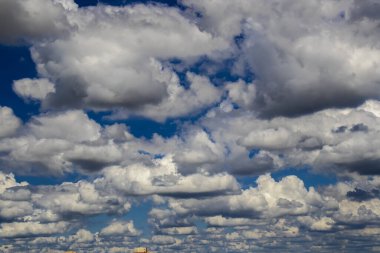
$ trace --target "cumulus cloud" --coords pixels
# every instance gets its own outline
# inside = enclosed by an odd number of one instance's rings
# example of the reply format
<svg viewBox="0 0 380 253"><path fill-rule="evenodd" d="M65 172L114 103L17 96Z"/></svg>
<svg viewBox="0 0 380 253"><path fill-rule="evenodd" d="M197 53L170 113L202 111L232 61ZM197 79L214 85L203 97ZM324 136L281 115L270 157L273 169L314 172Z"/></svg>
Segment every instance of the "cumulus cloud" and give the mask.
<svg viewBox="0 0 380 253"><path fill-rule="evenodd" d="M134 226L133 221L125 221L127 222L119 221L114 221L106 227L101 230L100 234L103 236L115 236L119 235L130 236L136 236L140 234L140 233Z"/></svg>
<svg viewBox="0 0 380 253"><path fill-rule="evenodd" d="M217 101L220 93L207 81L189 75L189 80L192 84L190 90L186 90L180 85L178 76L170 66L165 66L161 61L173 59L184 59L209 54L225 48L228 44L221 38L214 37L210 34L199 29L195 24L184 17L178 9L155 6L134 5L126 7L97 6L96 9L90 8L70 12L69 19L75 25L76 29L72 29L70 36L47 43L34 43L32 50L33 58L37 65L40 76L48 79L55 84L55 92L49 94L43 102L43 107L103 109L102 110L122 109L126 112L145 116L160 120L170 117L177 117L199 109ZM99 26L100 21L103 25Z"/></svg>
<svg viewBox="0 0 380 253"><path fill-rule="evenodd" d="M14 114L12 109L8 107L6 107L0 106L0 126L1 124L0 133L0 138L9 136L16 132L16 130L20 127L21 123L21 122Z"/></svg>
<svg viewBox="0 0 380 253"><path fill-rule="evenodd" d="M0 17L1 21L0 32L0 43L10 44L29 43L34 40L44 40L48 38L53 38L69 31L70 25L65 14L65 7L74 7L75 5L73 1L66 1L36 0L29 0L25 1L17 0L5 0L0 2Z"/></svg>
<svg viewBox="0 0 380 253"><path fill-rule="evenodd" d="M190 83L189 89L184 88L183 86L179 85L179 80L177 76L173 76L172 81L168 85L167 89L168 93L168 97L159 103L152 105L146 105L140 109L128 110L120 110L115 113L114 118L124 118L131 114L134 115L141 115L162 122L169 118L174 118L198 112L202 109L206 108L215 104L219 101L222 94L222 91L216 88L207 77L197 75L193 73L187 73L187 79Z"/></svg>
<svg viewBox="0 0 380 253"><path fill-rule="evenodd" d="M32 236L41 235L47 235L60 233L65 232L68 228L69 223L61 221L57 223L51 223L29 222L22 222L6 223L2 223L0 227L0 237L7 237L5 238L14 237Z"/></svg>
<svg viewBox="0 0 380 253"><path fill-rule="evenodd" d="M48 94L55 91L54 84L53 84L46 79L35 79L26 78L15 81L13 85L13 89L19 96L24 98L25 99L43 100L47 95Z"/></svg>
<svg viewBox="0 0 380 253"><path fill-rule="evenodd" d="M174 244L180 242L179 239L174 238L176 237L161 235L157 235L152 237L152 242L156 244L163 245L169 245Z"/></svg>
<svg viewBox="0 0 380 253"><path fill-rule="evenodd" d="M162 233L170 235L183 235L196 234L198 231L196 227L195 226L191 226L189 227L175 227L163 228L159 231Z"/></svg>
<svg viewBox="0 0 380 253"><path fill-rule="evenodd" d="M50 115L42 115L33 118L28 126L31 132L35 137L39 138L43 138L60 139L72 141L90 141L95 140L100 137L100 126L94 121L89 119L87 115L81 111L66 111L60 114Z"/></svg>
<svg viewBox="0 0 380 253"><path fill-rule="evenodd" d="M13 174L6 174L2 172L0 172L0 193L3 194L6 190L6 189L15 187L20 186L24 186L29 185L27 184L29 183L25 182L18 183L15 178Z"/></svg>
<svg viewBox="0 0 380 253"><path fill-rule="evenodd" d="M27 124L23 126L23 130L20 130L21 134L12 138L5 138L0 144L0 150L3 152L1 158L3 168L17 166L25 169L25 171L41 171L41 168L50 171L50 173L58 175L65 171L69 171L72 164L70 160L75 160L78 155L74 155L72 149L78 144L77 153L83 155L83 162L86 160L83 149L80 148L79 143L96 141L101 135L101 127L94 121L88 118L86 114L80 111L64 111L66 112L42 114L38 116L34 116ZM15 126L19 124L17 118L10 118L5 126L10 125L13 119ZM89 148L88 155L94 157L94 153L99 152L94 149ZM71 150L66 159L63 154ZM98 161L100 159L93 159Z"/></svg>
<svg viewBox="0 0 380 253"><path fill-rule="evenodd" d="M379 119L378 108L379 102L375 100L369 100L357 108L335 109L328 109L300 117L291 118L281 117L276 117L270 120L262 120L248 113L239 113L235 110L221 115L218 111L210 113L202 123L210 132L216 144L228 147L231 155L235 152L250 162L247 172L255 173L260 172L260 167L255 161L260 158L266 166L267 171L287 166L301 166L307 164L323 170L327 168L332 169L337 168L344 172L349 171L364 174L378 174L378 155L376 142L379 131L377 127ZM249 160L247 152L255 151ZM242 151L238 146L245 147ZM226 155L225 159L232 160ZM242 158L239 164L243 164ZM235 168L236 173L240 171Z"/></svg>
<svg viewBox="0 0 380 253"><path fill-rule="evenodd" d="M82 243L93 242L95 238L93 234L89 231L84 229L79 229L74 235L70 237L70 240L78 243Z"/></svg>
<svg viewBox="0 0 380 253"><path fill-rule="evenodd" d="M120 213L127 212L131 206L126 199L100 190L96 189L94 184L85 181L81 181L77 183L64 183L60 185L51 187L41 187L33 194L33 202L43 210L48 210L60 216L61 217L81 215L91 215L105 213ZM37 212L37 217L31 216L30 219L39 218Z"/></svg>
<svg viewBox="0 0 380 253"><path fill-rule="evenodd" d="M1 219L11 222L36 222L47 223L73 220L80 216L102 214L104 213L113 214L117 213L122 214L128 212L131 206L128 200L123 197L113 193L112 189L97 189L93 183L86 181L80 181L76 183L67 182L60 185L50 186L30 186L25 182L17 183L12 174L5 174L1 173L0 190L0 215Z"/></svg>
<svg viewBox="0 0 380 253"><path fill-rule="evenodd" d="M249 1L243 0L235 2L215 1L208 3L196 0L182 2L201 13L200 25L207 31L232 41L237 35L243 38L240 44L241 52L237 52L242 61L236 61L235 69L244 69L241 65L245 62L250 70L257 78L251 86L242 86L238 83L236 88L230 88L231 96L240 104L248 106L262 117L271 117L279 115L292 116L305 114L325 108L334 107L356 106L368 99L373 98L378 99L379 95L377 87L380 79L377 71L379 48L377 37L375 15L371 15L378 6L372 1L337 2L315 0L299 4L289 1L276 2L258 1L253 4ZM351 18L368 17L358 23L352 23L344 17L344 12L351 13ZM239 95L239 90L250 89L244 96ZM229 13L227 19L221 10Z"/></svg>
<svg viewBox="0 0 380 253"><path fill-rule="evenodd" d="M142 195L157 194L166 196L181 197L216 195L237 192L240 188L235 178L227 174L208 175L199 173L184 176L180 174L171 156L160 159L153 160L153 166L148 166L141 164L134 164L125 168L117 166L106 168L103 173L104 176L95 182L101 187L112 187L127 195Z"/></svg>
<svg viewBox="0 0 380 253"><path fill-rule="evenodd" d="M337 204L334 199L324 198L312 187L307 190L301 180L294 176L289 176L284 178L279 182L274 181L268 174L257 178L257 188L252 188L242 191L241 195L236 195L217 197L210 199L201 200L197 199L183 200L177 200L170 203L171 207L179 214L194 213L203 216L212 216L221 214L227 217L238 217L263 218L278 217L286 215L299 215L311 213L322 208L336 208Z"/></svg>

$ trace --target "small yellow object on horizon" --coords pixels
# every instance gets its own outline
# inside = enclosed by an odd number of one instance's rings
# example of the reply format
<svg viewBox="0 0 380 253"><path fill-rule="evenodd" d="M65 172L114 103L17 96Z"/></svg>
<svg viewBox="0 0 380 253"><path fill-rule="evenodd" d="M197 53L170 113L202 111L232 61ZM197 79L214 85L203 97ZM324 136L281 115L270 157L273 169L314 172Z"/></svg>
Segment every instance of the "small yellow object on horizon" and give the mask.
<svg viewBox="0 0 380 253"><path fill-rule="evenodd" d="M139 248L135 248L133 251L133 253L149 253L147 248L145 247L137 247Z"/></svg>

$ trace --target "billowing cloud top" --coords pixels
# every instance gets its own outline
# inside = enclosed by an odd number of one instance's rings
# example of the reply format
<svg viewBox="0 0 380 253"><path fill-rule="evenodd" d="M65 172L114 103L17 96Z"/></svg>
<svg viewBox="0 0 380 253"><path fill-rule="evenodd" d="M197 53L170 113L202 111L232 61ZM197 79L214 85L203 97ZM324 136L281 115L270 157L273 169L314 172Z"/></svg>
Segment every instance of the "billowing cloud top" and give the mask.
<svg viewBox="0 0 380 253"><path fill-rule="evenodd" d="M124 252L147 244L153 252L358 252L380 252L380 117L380 4L375 0L311 0L307 1L225 0L133 1L92 1L77 0L0 0L0 51L5 54L0 64L0 141L0 252L64 252L69 249L81 252Z"/></svg>

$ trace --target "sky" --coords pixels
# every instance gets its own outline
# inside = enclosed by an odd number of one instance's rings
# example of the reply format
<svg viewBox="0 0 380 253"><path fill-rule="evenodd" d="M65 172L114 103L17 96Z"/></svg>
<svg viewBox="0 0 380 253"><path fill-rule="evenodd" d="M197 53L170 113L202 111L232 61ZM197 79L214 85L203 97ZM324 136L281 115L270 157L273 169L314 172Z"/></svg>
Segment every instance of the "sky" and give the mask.
<svg viewBox="0 0 380 253"><path fill-rule="evenodd" d="M147 247L153 252L227 252L380 252L380 5L377 0L233 0L156 0L0 0L0 252L63 252L68 251L106 253L129 252L136 247Z"/></svg>

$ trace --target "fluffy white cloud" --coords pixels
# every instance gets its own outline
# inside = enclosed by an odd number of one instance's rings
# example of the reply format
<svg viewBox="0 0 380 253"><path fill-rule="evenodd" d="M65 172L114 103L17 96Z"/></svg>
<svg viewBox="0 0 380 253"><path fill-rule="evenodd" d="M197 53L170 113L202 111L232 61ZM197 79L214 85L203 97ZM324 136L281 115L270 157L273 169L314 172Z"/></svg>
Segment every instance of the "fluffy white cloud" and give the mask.
<svg viewBox="0 0 380 253"><path fill-rule="evenodd" d="M207 175L198 173L185 176L179 173L175 163L170 155L163 158L152 160L153 165L149 166L142 164L133 164L127 167L113 166L105 169L103 173L104 177L97 180L96 183L101 187L107 188L109 187L114 188L128 195L143 195L156 194L183 197L209 195L216 195L235 192L240 190L239 185L233 176L226 174Z"/></svg>
<svg viewBox="0 0 380 253"><path fill-rule="evenodd" d="M297 219L303 224L307 226L312 230L315 231L328 231L332 229L335 222L332 218L328 217L321 217L320 219L316 219L312 217L306 216L304 217L298 217Z"/></svg>
<svg viewBox="0 0 380 253"><path fill-rule="evenodd" d="M57 223L50 223L28 222L20 222L6 223L2 223L0 227L0 237L10 238L15 237L31 236L56 234L65 232L69 228L69 223L62 221Z"/></svg>
<svg viewBox="0 0 380 253"><path fill-rule="evenodd" d="M35 79L25 78L15 81L13 84L13 89L16 93L18 95L26 99L31 99L40 100L44 99L47 95L48 94L55 91L54 84L52 84L49 80L45 79Z"/></svg>
<svg viewBox="0 0 380 253"><path fill-rule="evenodd" d="M16 201L4 200L0 200L0 217L6 220L10 220L32 214L33 212L33 204L28 201Z"/></svg>
<svg viewBox="0 0 380 253"><path fill-rule="evenodd" d="M72 141L91 141L95 140L100 137L100 126L94 121L88 118L88 117L84 112L80 111L67 111L62 113L50 115L41 115L32 119L28 126L31 132L35 137L39 138L43 138L60 139Z"/></svg>
<svg viewBox="0 0 380 253"><path fill-rule="evenodd" d="M6 189L19 186L25 186L29 184L26 182L22 182L20 183L16 182L16 180L13 174L6 174L0 171L0 194L3 194L6 190Z"/></svg>
<svg viewBox="0 0 380 253"><path fill-rule="evenodd" d="M0 106L0 126L1 124L0 133L0 138L9 136L13 134L20 127L21 123L21 122L14 114L12 109L8 107L6 107Z"/></svg>
<svg viewBox="0 0 380 253"><path fill-rule="evenodd" d="M247 218L227 218L220 215L216 215L218 216L206 217L205 219L206 223L211 226L220 227L238 226L242 226L253 225L257 223L251 219Z"/></svg>
<svg viewBox="0 0 380 253"><path fill-rule="evenodd" d="M251 108L253 105L255 99L256 93L256 88L254 84L248 84L241 80L239 80L239 81L226 84L226 88L228 92L228 95L232 102L233 102L242 107L247 108Z"/></svg>
<svg viewBox="0 0 380 253"><path fill-rule="evenodd" d="M209 54L226 48L227 44L223 39L214 37L210 34L201 30L191 21L186 19L178 9L149 5L137 5L125 7L113 7L100 5L95 8L79 9L68 14L70 21L76 28L72 30L70 36L47 43L35 43L32 49L33 59L37 63L39 75L55 83L55 92L48 95L43 103L44 107L107 109L124 108L124 112L117 114L138 114L160 120L170 117L180 116L202 108L217 101L220 93L209 82L189 75L189 80L192 84L189 90L184 89L179 83L179 79L170 66L161 62L172 59L185 59ZM100 21L103 25L99 26Z"/></svg>
<svg viewBox="0 0 380 253"><path fill-rule="evenodd" d="M84 181L80 181L77 183L64 183L60 185L51 187L40 187L37 192L34 193L32 198L34 203L42 209L49 210L61 216L73 215L71 216L80 215L86 215L106 213L122 213L128 211L130 206L125 198L101 191L95 188L95 185L89 182Z"/></svg>
<svg viewBox="0 0 380 253"><path fill-rule="evenodd" d="M58 175L73 169L71 160L81 162L80 166L87 170L94 170L99 169L100 164L106 164L113 156L116 161L120 152L116 151L112 144L104 143L104 147L96 147L90 143L98 140L101 136L101 127L96 122L92 120L82 111L67 111L59 113L48 113L33 117L23 128L19 135L12 138L5 138L0 143L0 149L5 155L1 160L3 168L19 167L25 171L35 171L39 173L43 171ZM99 152L104 152L115 155L100 159ZM79 143L85 143L89 146L86 151ZM93 163L87 161L93 157ZM81 159L77 158L81 155Z"/></svg>
<svg viewBox="0 0 380 253"><path fill-rule="evenodd" d="M289 215L297 215L308 214L319 210L323 208L328 209L337 208L338 203L332 198L321 196L312 186L307 190L301 180L294 176L288 176L277 182L268 175L262 175L257 180L257 187L244 190L240 195L236 195L217 197L206 199L173 200L169 202L171 207L179 214L185 214L194 213L203 216L208 216L221 215L229 217L237 217L264 218L279 217Z"/></svg>
<svg viewBox="0 0 380 253"><path fill-rule="evenodd" d="M235 168L235 173L239 173L239 165L244 165L244 158L249 166L245 172L259 173L261 168L257 160L265 161L266 156L266 169L270 170L287 166L301 166L307 164L323 169L339 168L345 171L353 171L362 174L378 174L380 153L377 148L377 140L380 132L379 126L379 102L375 100L370 100L355 109L348 108L344 109L328 109L300 117L289 118L281 117L276 117L270 120L259 119L248 112L243 112L236 110L229 112L220 112L220 108L209 113L201 123L208 129L214 141L215 145L227 148L231 152L223 158L231 163L235 156L241 156ZM257 150L249 160L248 153L252 150Z"/></svg>
<svg viewBox="0 0 380 253"><path fill-rule="evenodd" d="M192 226L188 227L175 227L163 228L159 231L165 234L172 235L183 235L196 234L198 231L196 227L195 226Z"/></svg>
<svg viewBox="0 0 380 253"><path fill-rule="evenodd" d="M283 237L287 238L292 237L297 237L299 234L299 228L295 226L290 226L286 223L285 219L279 219L278 222L271 226L269 226L269 229L265 230L266 229L243 230L241 233L244 238L249 239L260 239L270 237Z"/></svg>
<svg viewBox="0 0 380 253"><path fill-rule="evenodd" d="M163 245L169 245L177 243L180 243L180 240L175 238L175 237L163 235L156 235L152 237L152 242L156 244Z"/></svg>
<svg viewBox="0 0 380 253"><path fill-rule="evenodd" d="M95 236L89 231L85 229L79 229L76 233L68 238L68 241L76 243L90 243L94 241L95 240Z"/></svg>
<svg viewBox="0 0 380 253"><path fill-rule="evenodd" d="M118 235L129 236L136 236L140 234L140 233L134 226L133 221L124 221L126 222L120 221L114 221L106 227L101 230L100 234L103 236L114 236Z"/></svg>

